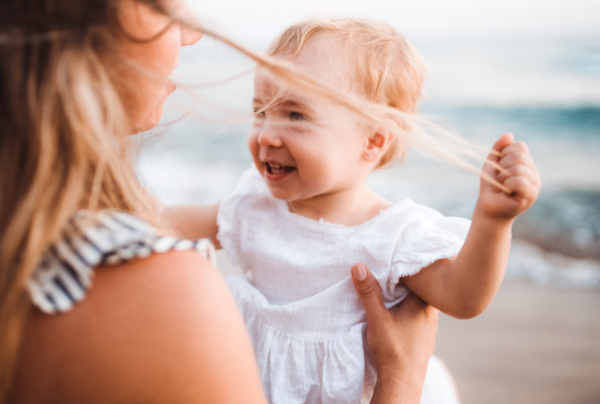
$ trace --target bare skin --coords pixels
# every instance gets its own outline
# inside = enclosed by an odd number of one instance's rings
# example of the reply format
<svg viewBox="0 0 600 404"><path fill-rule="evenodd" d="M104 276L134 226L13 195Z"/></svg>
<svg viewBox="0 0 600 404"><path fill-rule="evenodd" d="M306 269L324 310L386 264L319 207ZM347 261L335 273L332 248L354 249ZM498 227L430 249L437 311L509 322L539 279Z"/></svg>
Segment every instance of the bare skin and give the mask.
<svg viewBox="0 0 600 404"><path fill-rule="evenodd" d="M220 204L220 202L213 204L200 207L196 205L169 207L165 207L163 213L175 227L175 229L182 237L192 240L198 240L204 238L209 238L213 243L217 249L221 248L220 244L216 237L218 232L217 220L216 220Z"/></svg>

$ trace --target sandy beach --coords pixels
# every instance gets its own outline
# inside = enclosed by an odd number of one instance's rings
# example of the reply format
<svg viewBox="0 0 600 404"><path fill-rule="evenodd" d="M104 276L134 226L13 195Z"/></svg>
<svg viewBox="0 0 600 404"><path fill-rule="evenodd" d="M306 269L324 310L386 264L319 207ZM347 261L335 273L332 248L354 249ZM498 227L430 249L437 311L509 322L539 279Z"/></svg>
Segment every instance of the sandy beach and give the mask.
<svg viewBox="0 0 600 404"><path fill-rule="evenodd" d="M444 359L455 377L463 404L488 403L556 403L583 404L600 403L600 291L560 289L515 281L505 281L490 307L479 317L469 320L458 320L442 315L437 339L436 354Z"/></svg>
<svg viewBox="0 0 600 404"><path fill-rule="evenodd" d="M527 282L510 280L504 282L492 304L482 315L470 320L457 320L444 315L440 319L436 350L436 355L443 359L455 377L463 404L501 403L588 404L600 404L600 291L564 289L542 286ZM222 250L217 253L219 266L224 274L239 274L239 270L231 266Z"/></svg>

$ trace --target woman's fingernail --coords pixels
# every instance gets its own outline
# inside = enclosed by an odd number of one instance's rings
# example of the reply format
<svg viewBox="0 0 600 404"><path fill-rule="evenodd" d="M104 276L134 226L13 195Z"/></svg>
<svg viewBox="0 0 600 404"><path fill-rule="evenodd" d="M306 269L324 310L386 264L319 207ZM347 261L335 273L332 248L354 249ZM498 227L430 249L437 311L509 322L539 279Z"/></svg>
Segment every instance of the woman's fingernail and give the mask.
<svg viewBox="0 0 600 404"><path fill-rule="evenodd" d="M358 281L362 281L366 279L367 275L367 273L366 268L362 265L358 265L354 267L352 271L354 276Z"/></svg>

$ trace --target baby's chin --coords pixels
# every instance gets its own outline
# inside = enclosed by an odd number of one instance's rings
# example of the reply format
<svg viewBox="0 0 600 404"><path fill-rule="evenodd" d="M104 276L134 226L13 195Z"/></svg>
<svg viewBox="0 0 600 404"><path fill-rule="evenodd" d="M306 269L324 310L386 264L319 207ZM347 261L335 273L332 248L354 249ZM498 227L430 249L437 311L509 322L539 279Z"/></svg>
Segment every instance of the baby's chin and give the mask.
<svg viewBox="0 0 600 404"><path fill-rule="evenodd" d="M269 191L274 198L288 203L302 200L305 198L301 198L296 191L292 191L284 188L279 188L268 184Z"/></svg>
<svg viewBox="0 0 600 404"><path fill-rule="evenodd" d="M291 202L297 199L290 195L290 193L275 187L269 186L269 190L272 196L277 199L287 202Z"/></svg>

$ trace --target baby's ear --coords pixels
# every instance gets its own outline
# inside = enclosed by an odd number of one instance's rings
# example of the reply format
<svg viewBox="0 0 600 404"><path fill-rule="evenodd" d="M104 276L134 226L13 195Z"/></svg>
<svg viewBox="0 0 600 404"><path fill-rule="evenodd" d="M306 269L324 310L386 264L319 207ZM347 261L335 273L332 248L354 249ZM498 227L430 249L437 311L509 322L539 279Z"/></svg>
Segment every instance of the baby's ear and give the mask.
<svg viewBox="0 0 600 404"><path fill-rule="evenodd" d="M378 128L372 131L366 141L365 144L362 155L365 160L369 162L374 162L379 160L385 153L395 138L394 129L399 127L392 119L388 119Z"/></svg>

